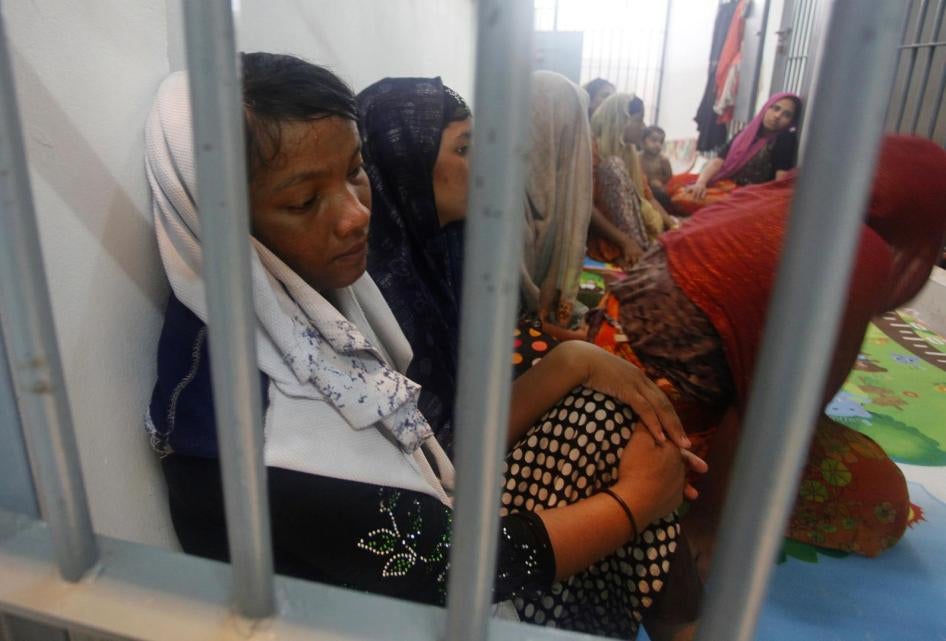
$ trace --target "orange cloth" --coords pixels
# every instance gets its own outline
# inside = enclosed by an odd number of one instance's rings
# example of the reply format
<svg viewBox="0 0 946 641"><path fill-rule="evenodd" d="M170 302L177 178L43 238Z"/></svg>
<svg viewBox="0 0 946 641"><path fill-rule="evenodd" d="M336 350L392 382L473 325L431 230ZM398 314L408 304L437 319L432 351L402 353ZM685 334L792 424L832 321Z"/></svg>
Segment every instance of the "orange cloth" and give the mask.
<svg viewBox="0 0 946 641"><path fill-rule="evenodd" d="M687 216L691 216L703 208L720 202L734 190L738 187L735 182L728 180L722 180L707 188L706 196L701 199L695 198L683 188L694 183L698 178L699 174L687 173L673 176L667 184L666 189L676 213Z"/></svg>
<svg viewBox="0 0 946 641"><path fill-rule="evenodd" d="M895 544L903 535L909 518L910 504L905 480L899 468L872 439L822 416L819 421L806 461L794 508L790 516L786 534L789 538L823 547L873 557ZM706 457L724 411L689 400L666 379L661 377L656 383L672 402L692 443L692 451L702 458ZM595 336L595 344L644 369L643 365L617 327L605 322ZM599 305L612 319L619 315L619 301L609 293Z"/></svg>

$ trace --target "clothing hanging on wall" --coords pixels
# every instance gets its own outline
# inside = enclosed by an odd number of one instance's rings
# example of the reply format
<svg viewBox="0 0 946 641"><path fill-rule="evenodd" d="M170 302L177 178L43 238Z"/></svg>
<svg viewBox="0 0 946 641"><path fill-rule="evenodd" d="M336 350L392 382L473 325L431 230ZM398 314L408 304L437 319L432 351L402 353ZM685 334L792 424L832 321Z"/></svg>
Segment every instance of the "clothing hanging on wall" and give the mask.
<svg viewBox="0 0 946 641"><path fill-rule="evenodd" d="M732 121L734 108L739 84L739 73L745 23L745 14L747 0L740 0L737 4L736 9L731 21L719 58L715 75L716 92L715 96L714 111L718 116L717 123L726 124Z"/></svg>
<svg viewBox="0 0 946 641"><path fill-rule="evenodd" d="M744 2L740 0L720 4L715 21L710 56L707 82L702 99L695 118L699 134L697 142L697 150L703 152L713 151L727 141L727 130L725 125L718 122L719 115L714 110L717 95L716 82L717 71L724 46L727 41L738 8Z"/></svg>

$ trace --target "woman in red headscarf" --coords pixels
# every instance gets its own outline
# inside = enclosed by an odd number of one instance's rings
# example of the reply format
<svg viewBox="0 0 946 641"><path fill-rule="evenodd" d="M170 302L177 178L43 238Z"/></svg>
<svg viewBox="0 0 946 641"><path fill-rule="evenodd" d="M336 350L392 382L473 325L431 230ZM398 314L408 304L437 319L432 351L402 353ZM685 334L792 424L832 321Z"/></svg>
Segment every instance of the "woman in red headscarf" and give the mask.
<svg viewBox="0 0 946 641"><path fill-rule="evenodd" d="M708 205L717 202L737 187L768 182L782 178L796 163L798 142L797 131L801 108L801 99L793 93L779 93L772 96L754 118L727 144L719 152L718 156L706 163L700 174L684 174L673 177L667 184L667 192L671 197L672 204L678 213L691 214Z"/></svg>
<svg viewBox="0 0 946 641"><path fill-rule="evenodd" d="M693 441L701 437L713 478L707 477L700 502L693 505L694 526L689 535L705 553L711 549L715 525L741 423L781 249L794 185L794 175L781 180L740 190L722 202L698 213L679 230L668 234L622 280L612 286L590 331L594 342L639 364L668 391ZM904 304L920 291L938 257L946 232L946 153L932 142L918 138L890 136L884 139L850 285L842 325L824 392L825 404L842 384L856 358L870 318ZM822 546L874 556L897 542L905 528L910 507L904 479L896 465L867 437L822 417L815 434L788 534L793 538ZM825 468L837 469L839 463L846 472L833 482L824 475ZM825 492L808 492L813 486L812 482Z"/></svg>

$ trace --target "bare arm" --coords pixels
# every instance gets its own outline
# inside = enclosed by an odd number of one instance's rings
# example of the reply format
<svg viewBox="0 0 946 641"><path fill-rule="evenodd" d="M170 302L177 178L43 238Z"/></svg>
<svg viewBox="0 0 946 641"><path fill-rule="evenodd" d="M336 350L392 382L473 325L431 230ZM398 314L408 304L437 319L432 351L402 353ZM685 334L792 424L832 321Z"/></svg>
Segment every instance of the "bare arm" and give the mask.
<svg viewBox="0 0 946 641"><path fill-rule="evenodd" d="M687 187L687 190L691 192L695 198L703 198L706 194L706 188L710 180L717 174L724 164L724 159L720 158L715 158L707 162L695 183Z"/></svg>
<svg viewBox="0 0 946 641"><path fill-rule="evenodd" d="M644 429L635 429L621 456L617 482L610 488L627 503L640 529L673 511L684 497L694 501L698 496L696 490L686 482L686 470L705 473L707 464L686 449L690 444L667 397L633 365L589 343L572 341L559 345L513 384L509 432L509 446L517 442L542 415L575 387L582 385L609 395L631 406L640 417ZM563 579L585 569L631 539L632 527L619 503L613 497L600 493L566 506L542 511L539 515L547 530L556 560L556 579ZM589 528L593 529L595 536L589 536Z"/></svg>
<svg viewBox="0 0 946 641"><path fill-rule="evenodd" d="M622 255L622 260L625 265L633 264L643 253L643 251L638 243L629 235L623 232L608 219L597 207L593 207L590 227L596 234L604 238L620 248Z"/></svg>
<svg viewBox="0 0 946 641"><path fill-rule="evenodd" d="M610 489L623 498L633 514L638 527L642 528L673 511L684 497L694 501L697 497L696 491L686 484L685 476L688 469L701 473L706 471L706 465L702 460L670 443L657 444L647 431L636 430L622 454L618 480ZM585 569L631 539L633 529L622 508L613 497L600 493L567 506L543 511L539 513L549 535L556 561L556 579L561 580Z"/></svg>
<svg viewBox="0 0 946 641"><path fill-rule="evenodd" d="M556 404L573 389L582 385L611 396L631 407L638 415L651 434L661 442L668 436L680 447L689 447L690 443L672 405L666 395L634 365L591 344L581 341L568 341L557 346L543 359L513 382L507 444L511 448L542 415Z"/></svg>
<svg viewBox="0 0 946 641"><path fill-rule="evenodd" d="M671 164L669 160L665 157L661 157L661 175L662 183L664 184L672 178L673 172Z"/></svg>

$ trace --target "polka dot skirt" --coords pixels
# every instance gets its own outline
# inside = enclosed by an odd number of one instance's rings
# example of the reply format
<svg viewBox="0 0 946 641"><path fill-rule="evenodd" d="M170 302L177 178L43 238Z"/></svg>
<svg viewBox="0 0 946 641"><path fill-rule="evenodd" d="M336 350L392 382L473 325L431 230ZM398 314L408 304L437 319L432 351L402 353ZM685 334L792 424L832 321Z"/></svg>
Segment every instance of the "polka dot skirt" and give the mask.
<svg viewBox="0 0 946 641"><path fill-rule="evenodd" d="M558 343L555 339L541 331L540 323L526 319L520 319L514 332L514 349L512 357L512 363L514 370L514 377L518 377L529 369L550 351Z"/></svg>
<svg viewBox="0 0 946 641"><path fill-rule="evenodd" d="M507 456L502 502L502 514L523 510L536 511L572 503L613 484L616 478L620 456L632 433L635 416L630 409L601 394L585 388L575 390L545 415ZM673 516L646 526L637 538L582 572L552 586L548 593L513 598L521 620L552 627L629 639L635 636L645 610L651 606L663 587L670 569L670 558L676 550L680 529Z"/></svg>

